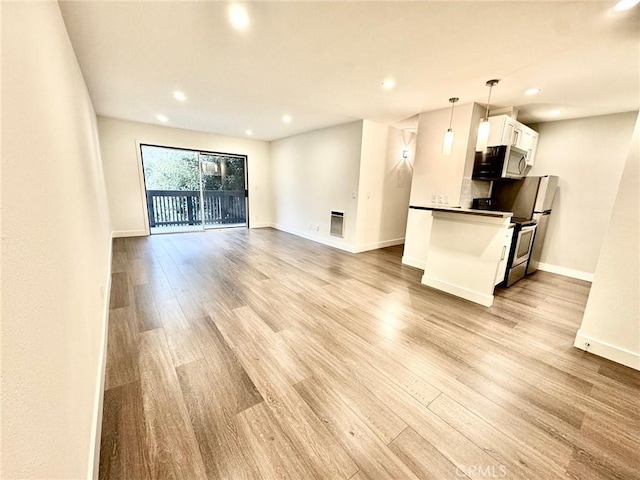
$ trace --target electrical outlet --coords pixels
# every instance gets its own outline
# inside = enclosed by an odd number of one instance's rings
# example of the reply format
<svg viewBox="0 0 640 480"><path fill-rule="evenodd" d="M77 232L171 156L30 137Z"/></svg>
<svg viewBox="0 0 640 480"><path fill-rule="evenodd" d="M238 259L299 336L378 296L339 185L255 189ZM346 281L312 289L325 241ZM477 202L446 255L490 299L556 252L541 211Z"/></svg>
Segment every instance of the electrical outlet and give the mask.
<svg viewBox="0 0 640 480"><path fill-rule="evenodd" d="M444 195L444 204L447 205L449 204L449 197L448 195Z"/></svg>
<svg viewBox="0 0 640 480"><path fill-rule="evenodd" d="M437 196L436 194L432 194L431 197L431 203L433 204L437 203Z"/></svg>
<svg viewBox="0 0 640 480"><path fill-rule="evenodd" d="M438 194L438 204L443 204L444 200L444 198L443 194Z"/></svg>
<svg viewBox="0 0 640 480"><path fill-rule="evenodd" d="M319 225L316 225L316 231L319 231Z"/></svg>
<svg viewBox="0 0 640 480"><path fill-rule="evenodd" d="M357 192L354 190L352 193L352 199L356 199L357 197Z"/></svg>

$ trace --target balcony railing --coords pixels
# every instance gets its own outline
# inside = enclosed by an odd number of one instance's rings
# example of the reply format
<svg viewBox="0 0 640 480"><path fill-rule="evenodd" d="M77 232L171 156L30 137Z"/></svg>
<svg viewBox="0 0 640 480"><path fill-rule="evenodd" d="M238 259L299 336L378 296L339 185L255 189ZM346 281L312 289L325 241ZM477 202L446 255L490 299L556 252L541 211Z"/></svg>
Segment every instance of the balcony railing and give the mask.
<svg viewBox="0 0 640 480"><path fill-rule="evenodd" d="M152 190L147 190L147 204L150 227L202 225L202 213L204 212L205 225L246 224L246 202L245 191L204 191L204 205L201 209L200 191Z"/></svg>

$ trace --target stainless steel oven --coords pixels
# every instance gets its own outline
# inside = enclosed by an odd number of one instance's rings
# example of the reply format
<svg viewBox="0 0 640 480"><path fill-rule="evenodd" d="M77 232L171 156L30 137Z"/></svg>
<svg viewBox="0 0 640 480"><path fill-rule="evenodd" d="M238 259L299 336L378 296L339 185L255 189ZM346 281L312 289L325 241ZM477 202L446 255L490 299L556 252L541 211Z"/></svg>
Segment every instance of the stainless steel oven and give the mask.
<svg viewBox="0 0 640 480"><path fill-rule="evenodd" d="M530 220L525 222L516 222L513 241L511 249L505 282L507 287L514 283L525 276L527 266L531 253L537 225L534 221Z"/></svg>

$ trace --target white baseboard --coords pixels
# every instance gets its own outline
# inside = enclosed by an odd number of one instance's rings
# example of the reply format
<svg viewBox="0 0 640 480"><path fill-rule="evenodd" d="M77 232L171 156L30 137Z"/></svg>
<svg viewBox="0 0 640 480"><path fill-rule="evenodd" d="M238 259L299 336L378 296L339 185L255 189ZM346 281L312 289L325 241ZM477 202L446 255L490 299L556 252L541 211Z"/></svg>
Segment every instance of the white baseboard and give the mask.
<svg viewBox="0 0 640 480"><path fill-rule="evenodd" d="M409 266L423 270L425 270L426 266L426 260L421 260L416 258L405 256L403 255L402 259L402 263Z"/></svg>
<svg viewBox="0 0 640 480"><path fill-rule="evenodd" d="M127 230L125 231L113 231L112 234L112 238L130 237L139 236L146 236L149 234L144 230Z"/></svg>
<svg viewBox="0 0 640 480"><path fill-rule="evenodd" d="M269 222L263 222L259 223L257 222L253 222L249 225L251 229L256 228L267 228L272 227L272 224Z"/></svg>
<svg viewBox="0 0 640 480"><path fill-rule="evenodd" d="M336 248L351 253L356 253L354 248L344 244L327 238L319 235L310 234L304 231L294 229L277 224L271 224L270 226L275 229L298 236L312 241Z"/></svg>
<svg viewBox="0 0 640 480"><path fill-rule="evenodd" d="M488 295L445 282L431 277L425 274L423 275L421 283L425 285L451 294L460 297L487 307L490 307L493 303L494 295Z"/></svg>
<svg viewBox="0 0 640 480"><path fill-rule="evenodd" d="M592 273L567 268L555 265L543 263L539 263L538 269L544 271L586 281L593 282L594 274Z"/></svg>
<svg viewBox="0 0 640 480"><path fill-rule="evenodd" d="M358 253L391 246L400 245L404 243L404 237L362 245L354 247L325 237L304 231L294 229L277 224L264 225L269 226L275 229L301 237L306 239L352 253Z"/></svg>
<svg viewBox="0 0 640 480"><path fill-rule="evenodd" d="M579 330L576 335L574 347L602 357L640 371L640 353L633 352L599 340L586 336Z"/></svg>
<svg viewBox="0 0 640 480"><path fill-rule="evenodd" d="M104 392L106 369L106 355L109 312L113 250L113 243L110 239L108 259L107 277L104 285L103 324L102 328L98 361L97 380L96 380L92 432L92 444L90 447L90 453L87 478L97 480L99 471L102 417Z"/></svg>
<svg viewBox="0 0 640 480"><path fill-rule="evenodd" d="M378 249L404 244L405 237L400 238L388 240L376 242L355 247L356 254L357 253Z"/></svg>

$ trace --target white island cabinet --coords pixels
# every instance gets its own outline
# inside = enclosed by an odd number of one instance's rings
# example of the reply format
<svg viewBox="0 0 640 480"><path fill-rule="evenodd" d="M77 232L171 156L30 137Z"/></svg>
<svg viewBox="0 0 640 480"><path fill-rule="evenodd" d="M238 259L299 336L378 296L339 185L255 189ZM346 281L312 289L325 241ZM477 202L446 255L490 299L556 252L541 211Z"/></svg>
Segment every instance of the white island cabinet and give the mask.
<svg viewBox="0 0 640 480"><path fill-rule="evenodd" d="M428 245L425 268L422 283L426 285L488 307L492 305L494 289L498 272L504 259L505 237L508 237L512 213L456 208L418 207L412 206L412 208L431 210L433 218L431 233Z"/></svg>

